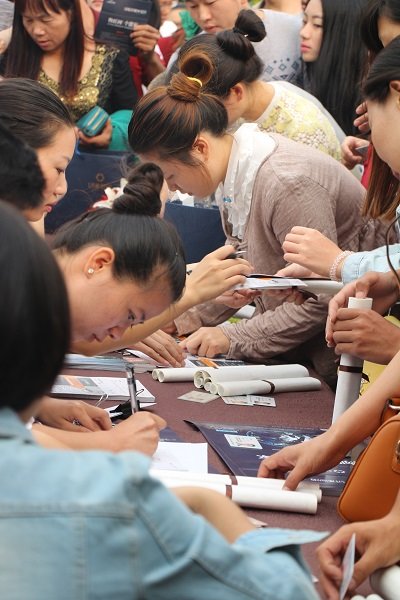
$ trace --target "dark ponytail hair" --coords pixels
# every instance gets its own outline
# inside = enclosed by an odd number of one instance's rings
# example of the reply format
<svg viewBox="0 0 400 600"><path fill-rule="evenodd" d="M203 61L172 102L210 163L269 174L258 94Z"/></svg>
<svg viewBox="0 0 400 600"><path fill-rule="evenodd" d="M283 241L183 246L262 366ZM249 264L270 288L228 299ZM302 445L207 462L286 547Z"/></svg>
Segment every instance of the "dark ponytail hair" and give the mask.
<svg viewBox="0 0 400 600"><path fill-rule="evenodd" d="M228 96L232 87L238 83L252 83L260 77L263 67L263 63L257 55L251 42L259 42L266 36L265 25L253 10L241 10L238 16L233 29L221 31L216 35L206 34L192 38L182 46L179 55L180 62L188 52L196 50L206 52L213 64L213 72L206 86L208 92L223 98Z"/></svg>
<svg viewBox="0 0 400 600"><path fill-rule="evenodd" d="M0 82L0 117L2 122L14 135L22 140L35 150L51 145L54 137L62 127L74 127L74 123L68 110L56 94L37 81L23 78L19 79L5 79Z"/></svg>
<svg viewBox="0 0 400 600"><path fill-rule="evenodd" d="M129 141L133 151L138 155L156 151L161 158L167 159L172 157L188 165L199 166L190 154L196 138L201 131L207 131L216 136L221 136L225 133L228 123L227 113L221 101L216 97L204 91L213 74L213 62L204 51L194 48L183 56L179 62L179 72L173 75L169 85L156 88L144 96L137 105L129 126Z"/></svg>
<svg viewBox="0 0 400 600"><path fill-rule="evenodd" d="M380 217L389 220L395 217L396 209L399 204L399 181L393 174L389 166L378 156L374 149L371 176L363 213L374 218ZM388 46L379 52L372 64L364 84L364 94L366 99L381 103L386 101L390 92L390 83L395 80L400 80L400 36L392 41Z"/></svg>
<svg viewBox="0 0 400 600"><path fill-rule="evenodd" d="M159 268L163 269L162 276L166 277L170 286L171 300L175 301L181 296L186 280L186 264L182 244L176 231L171 224L155 216L154 195L159 193L163 178L160 169L154 165L142 165L134 174L124 191L123 195L115 200L112 209L101 208L92 212L87 212L59 229L52 244L52 248L68 255L78 252L85 246L98 244L111 247L114 252L113 274L117 280L131 279L142 285L151 284L155 275L160 276L155 270Z"/></svg>

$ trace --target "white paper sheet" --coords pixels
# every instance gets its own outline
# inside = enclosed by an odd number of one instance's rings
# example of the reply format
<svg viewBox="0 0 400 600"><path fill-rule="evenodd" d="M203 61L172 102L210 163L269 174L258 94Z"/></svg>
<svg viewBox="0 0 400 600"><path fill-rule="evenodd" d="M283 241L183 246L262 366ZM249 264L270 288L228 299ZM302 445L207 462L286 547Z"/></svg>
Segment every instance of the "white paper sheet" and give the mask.
<svg viewBox="0 0 400 600"><path fill-rule="evenodd" d="M191 471L201 473L208 473L208 464L207 443L192 443L170 442L159 442L157 450L153 456L152 468L159 470L182 471Z"/></svg>

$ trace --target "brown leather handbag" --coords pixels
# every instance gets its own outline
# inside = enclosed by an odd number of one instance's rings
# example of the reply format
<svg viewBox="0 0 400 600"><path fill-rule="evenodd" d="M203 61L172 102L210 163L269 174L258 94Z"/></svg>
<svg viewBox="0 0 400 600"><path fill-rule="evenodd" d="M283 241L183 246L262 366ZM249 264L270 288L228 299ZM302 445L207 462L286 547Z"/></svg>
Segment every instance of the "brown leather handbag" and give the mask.
<svg viewBox="0 0 400 600"><path fill-rule="evenodd" d="M390 418L386 418L397 408L396 404L400 399L392 399L389 404L389 411L385 409L382 416L386 419L372 437L368 445L359 457L354 466L338 501L337 510L344 519L350 522L371 520L383 517L391 510L400 487L400 414ZM390 404L395 408L390 409Z"/></svg>

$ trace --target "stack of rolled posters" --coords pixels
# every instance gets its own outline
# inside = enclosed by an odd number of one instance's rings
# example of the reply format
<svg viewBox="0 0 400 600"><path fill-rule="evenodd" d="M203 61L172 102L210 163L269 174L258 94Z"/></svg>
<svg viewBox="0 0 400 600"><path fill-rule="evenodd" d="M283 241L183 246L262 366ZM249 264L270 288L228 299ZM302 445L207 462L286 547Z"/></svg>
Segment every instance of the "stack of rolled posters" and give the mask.
<svg viewBox="0 0 400 600"><path fill-rule="evenodd" d="M399 600L400 596L400 565L393 565L393 566L375 571L370 577L370 581L372 589L386 600Z"/></svg>
<svg viewBox="0 0 400 600"><path fill-rule="evenodd" d="M339 367L337 385L336 389L332 422L333 424L359 397L362 374L363 360L347 354L342 354ZM348 301L348 308L368 310L372 307L372 298L358 298L350 297Z"/></svg>
<svg viewBox="0 0 400 600"><path fill-rule="evenodd" d="M185 486L194 487L200 487L214 490L228 497L241 506L281 511L298 512L309 514L316 514L318 503L321 499L321 491L317 483L301 482L296 491L283 490L284 480L228 475L150 469L150 473L153 477L158 479L170 488Z"/></svg>
<svg viewBox="0 0 400 600"><path fill-rule="evenodd" d="M196 371L194 375L194 383L197 388L203 388L213 394L218 394L222 396L228 396L252 394L262 394L278 392L318 390L321 386L320 380L308 376L308 371L304 366L297 364L275 365L271 366L257 365L222 367L215 369L205 367Z"/></svg>
<svg viewBox="0 0 400 600"><path fill-rule="evenodd" d="M162 382L193 382L194 378L194 374L196 373L197 369L196 367L192 368L188 367L183 367L179 368L157 368L152 371L152 378L157 381Z"/></svg>

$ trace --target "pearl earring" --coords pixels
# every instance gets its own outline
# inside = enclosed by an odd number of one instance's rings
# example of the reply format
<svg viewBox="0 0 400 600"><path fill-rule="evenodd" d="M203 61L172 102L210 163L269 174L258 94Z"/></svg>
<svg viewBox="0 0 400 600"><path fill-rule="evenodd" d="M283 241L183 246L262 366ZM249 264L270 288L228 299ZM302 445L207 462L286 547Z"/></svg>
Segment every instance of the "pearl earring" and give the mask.
<svg viewBox="0 0 400 600"><path fill-rule="evenodd" d="M94 273L94 269L92 268L88 268L88 272L87 270L88 275L92 275Z"/></svg>

